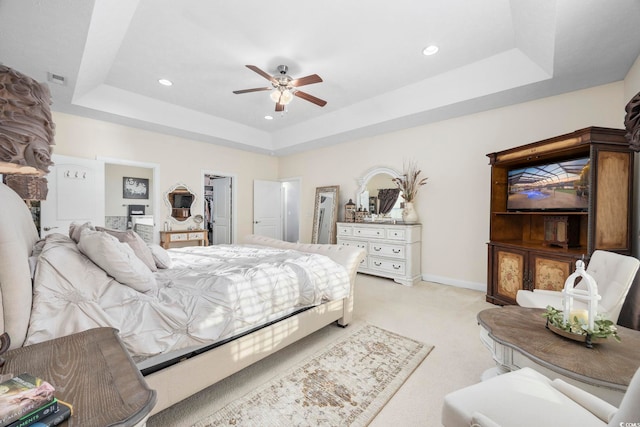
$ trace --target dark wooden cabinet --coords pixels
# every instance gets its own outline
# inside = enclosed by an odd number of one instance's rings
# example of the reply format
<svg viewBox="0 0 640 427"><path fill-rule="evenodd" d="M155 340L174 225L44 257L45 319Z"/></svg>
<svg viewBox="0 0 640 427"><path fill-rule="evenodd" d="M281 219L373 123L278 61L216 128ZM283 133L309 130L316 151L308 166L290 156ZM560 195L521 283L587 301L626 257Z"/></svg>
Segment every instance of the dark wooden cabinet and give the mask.
<svg viewBox="0 0 640 427"><path fill-rule="evenodd" d="M515 297L518 289L539 289L560 290L569 274L574 271L576 260L584 258L587 262L593 250L600 249L629 254L631 250L631 229L633 170L634 157L624 136L625 130L591 127L560 136L488 155L491 167L490 239L488 246L488 274L487 301L497 304L515 304ZM584 169L586 187L574 183L570 186L551 183L545 191L550 193L557 191L574 192L584 199L587 207L580 211L570 210L564 211L539 209L527 210L508 209L509 186L509 171L520 168L541 167L556 162L565 162L588 156L588 167Z"/></svg>
<svg viewBox="0 0 640 427"><path fill-rule="evenodd" d="M501 304L516 304L516 292L521 289L530 290L539 289L559 291L563 288L566 278L573 272L576 260L582 258L576 254L556 254L538 250L528 250L521 247L497 244L492 243L489 250L490 254L489 268L491 271L489 275L493 278L488 294L491 298L490 302Z"/></svg>

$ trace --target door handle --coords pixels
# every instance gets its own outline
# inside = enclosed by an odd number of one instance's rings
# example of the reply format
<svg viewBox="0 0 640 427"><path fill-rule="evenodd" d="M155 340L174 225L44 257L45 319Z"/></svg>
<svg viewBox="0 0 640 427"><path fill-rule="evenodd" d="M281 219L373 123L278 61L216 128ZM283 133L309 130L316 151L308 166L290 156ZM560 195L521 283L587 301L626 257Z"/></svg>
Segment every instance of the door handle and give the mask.
<svg viewBox="0 0 640 427"><path fill-rule="evenodd" d="M58 228L59 227L56 226L52 227L44 227L43 230L46 231L50 231L50 230Z"/></svg>
<svg viewBox="0 0 640 427"><path fill-rule="evenodd" d="M254 224L257 224L261 221L254 221Z"/></svg>

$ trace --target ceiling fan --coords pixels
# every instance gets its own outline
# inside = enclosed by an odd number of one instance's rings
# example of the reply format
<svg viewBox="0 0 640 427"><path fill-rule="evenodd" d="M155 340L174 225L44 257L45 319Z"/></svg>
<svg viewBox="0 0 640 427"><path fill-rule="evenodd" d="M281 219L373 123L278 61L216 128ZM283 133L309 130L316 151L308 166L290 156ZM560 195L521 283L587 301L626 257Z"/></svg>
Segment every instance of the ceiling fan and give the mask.
<svg viewBox="0 0 640 427"><path fill-rule="evenodd" d="M275 111L284 111L284 107L296 96L313 103L321 107L325 106L327 102L305 92L296 89L301 86L322 82L322 78L316 74L311 75L297 79L294 79L287 75L288 67L285 65L280 65L276 68L279 74L272 76L257 67L253 65L247 65L245 66L271 82L272 87L264 87L232 91L237 94L271 90L271 98L275 103Z"/></svg>

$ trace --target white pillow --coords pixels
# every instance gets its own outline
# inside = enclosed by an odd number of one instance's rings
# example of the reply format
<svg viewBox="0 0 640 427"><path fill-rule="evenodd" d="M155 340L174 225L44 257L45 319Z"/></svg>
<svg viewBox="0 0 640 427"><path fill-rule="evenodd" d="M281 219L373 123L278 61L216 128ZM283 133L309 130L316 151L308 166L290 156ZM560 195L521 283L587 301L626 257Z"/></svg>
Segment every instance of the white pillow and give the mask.
<svg viewBox="0 0 640 427"><path fill-rule="evenodd" d="M151 290L157 288L155 277L149 269L135 254L129 245L119 242L117 238L107 233L95 231L88 229L83 229L78 244L78 249L92 261L99 266L109 275L119 282L132 288L140 292L146 292Z"/></svg>
<svg viewBox="0 0 640 427"><path fill-rule="evenodd" d="M117 238L120 242L128 244L140 260L153 272L157 271L157 268L151 252L146 243L137 233L132 230L123 231L119 230L109 229L102 227L96 227L95 231L103 231Z"/></svg>
<svg viewBox="0 0 640 427"><path fill-rule="evenodd" d="M147 244L152 254L155 263L158 268L162 269L171 268L172 262L168 252L161 246L156 244Z"/></svg>
<svg viewBox="0 0 640 427"><path fill-rule="evenodd" d="M82 223L73 221L69 227L69 236L76 244L79 242L82 230L86 229L95 230L91 222L86 222Z"/></svg>

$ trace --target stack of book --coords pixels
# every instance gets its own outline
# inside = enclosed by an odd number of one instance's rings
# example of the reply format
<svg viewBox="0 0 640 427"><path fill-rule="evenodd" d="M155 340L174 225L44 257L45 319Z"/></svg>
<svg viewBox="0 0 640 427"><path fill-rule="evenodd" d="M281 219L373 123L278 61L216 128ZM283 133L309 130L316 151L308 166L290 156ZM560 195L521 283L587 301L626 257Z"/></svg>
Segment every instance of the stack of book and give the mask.
<svg viewBox="0 0 640 427"><path fill-rule="evenodd" d="M67 420L72 414L72 406L55 398L55 389L48 382L26 373L24 373L0 383L0 427L29 427L56 426Z"/></svg>

